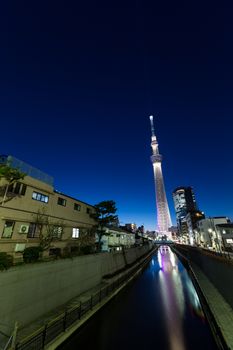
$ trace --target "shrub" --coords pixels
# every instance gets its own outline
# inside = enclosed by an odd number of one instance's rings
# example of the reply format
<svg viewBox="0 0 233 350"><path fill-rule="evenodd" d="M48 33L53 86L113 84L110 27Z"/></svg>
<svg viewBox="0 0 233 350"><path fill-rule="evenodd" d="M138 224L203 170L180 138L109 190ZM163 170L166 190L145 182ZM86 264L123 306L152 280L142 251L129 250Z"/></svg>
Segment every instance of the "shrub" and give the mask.
<svg viewBox="0 0 233 350"><path fill-rule="evenodd" d="M13 257L10 255L4 252L0 252L0 270L4 270L5 268L5 270L12 266L13 264Z"/></svg>
<svg viewBox="0 0 233 350"><path fill-rule="evenodd" d="M94 248L91 244L90 246L85 246L81 247L81 253L85 255L94 253Z"/></svg>
<svg viewBox="0 0 233 350"><path fill-rule="evenodd" d="M55 259L56 257L56 259L61 257L61 248L50 248L49 252L49 256L53 256Z"/></svg>
<svg viewBox="0 0 233 350"><path fill-rule="evenodd" d="M38 247L29 247L24 250L23 254L23 258L25 263L29 263L38 261L41 251L42 251L41 247L37 246Z"/></svg>
<svg viewBox="0 0 233 350"><path fill-rule="evenodd" d="M81 255L80 254L80 247L78 246L71 246L70 249L71 254L73 257Z"/></svg>

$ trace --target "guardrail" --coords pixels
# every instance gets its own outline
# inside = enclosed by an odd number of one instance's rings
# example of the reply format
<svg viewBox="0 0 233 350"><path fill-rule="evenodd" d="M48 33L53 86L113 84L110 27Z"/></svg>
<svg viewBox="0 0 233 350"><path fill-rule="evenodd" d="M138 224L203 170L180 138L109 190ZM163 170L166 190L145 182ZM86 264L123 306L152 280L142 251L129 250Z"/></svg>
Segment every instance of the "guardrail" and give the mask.
<svg viewBox="0 0 233 350"><path fill-rule="evenodd" d="M80 302L79 306L73 308L66 311L55 319L48 323L43 327L41 328L31 336L22 341L18 342L16 346L16 350L42 350L51 342L62 333L76 322L82 318L88 311L92 310L94 306L98 304L104 299L118 289L138 271L145 267L148 263L151 258L151 256L154 252L154 248L149 254L149 255L141 264L136 266L127 273L123 275L94 294L87 300L84 302Z"/></svg>

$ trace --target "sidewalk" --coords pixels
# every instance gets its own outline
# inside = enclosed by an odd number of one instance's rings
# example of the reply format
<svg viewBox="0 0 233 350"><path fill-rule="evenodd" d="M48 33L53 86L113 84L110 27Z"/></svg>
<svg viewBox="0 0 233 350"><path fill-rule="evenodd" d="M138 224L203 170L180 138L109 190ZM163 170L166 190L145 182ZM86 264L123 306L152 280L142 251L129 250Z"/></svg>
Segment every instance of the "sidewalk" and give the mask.
<svg viewBox="0 0 233 350"><path fill-rule="evenodd" d="M229 348L233 350L233 311L231 307L225 300L219 292L200 269L198 266L193 263L191 263L192 268L196 276L203 293L214 316L220 329L227 344Z"/></svg>

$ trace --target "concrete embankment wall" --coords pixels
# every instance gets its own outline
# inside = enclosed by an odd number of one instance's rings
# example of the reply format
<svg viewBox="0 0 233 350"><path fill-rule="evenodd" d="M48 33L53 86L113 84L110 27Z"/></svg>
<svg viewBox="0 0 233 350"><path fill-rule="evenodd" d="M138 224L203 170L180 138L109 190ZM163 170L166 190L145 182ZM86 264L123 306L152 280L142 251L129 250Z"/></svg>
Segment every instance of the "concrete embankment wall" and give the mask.
<svg viewBox="0 0 233 350"><path fill-rule="evenodd" d="M102 279L105 275L111 275L124 268L127 264L131 264L152 249L152 245L146 245L129 249L124 252L105 253L89 255L43 263L37 263L15 267L8 270L0 272L0 330L7 332L11 332L16 320L21 327L29 323L59 306L63 305L71 299L101 283Z"/></svg>
<svg viewBox="0 0 233 350"><path fill-rule="evenodd" d="M187 258L188 258L191 264L195 263L202 271L218 290L233 309L233 295L232 291L233 281L233 261L222 257L216 256L209 252L198 248L188 246L180 245L176 245L176 249L180 252Z"/></svg>

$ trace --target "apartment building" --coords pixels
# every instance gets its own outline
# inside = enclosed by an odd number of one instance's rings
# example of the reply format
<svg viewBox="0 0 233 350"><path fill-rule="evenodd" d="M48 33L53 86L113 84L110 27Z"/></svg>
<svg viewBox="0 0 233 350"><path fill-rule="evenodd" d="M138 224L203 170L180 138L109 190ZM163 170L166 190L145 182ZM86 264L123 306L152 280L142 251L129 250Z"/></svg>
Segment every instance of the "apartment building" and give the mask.
<svg viewBox="0 0 233 350"><path fill-rule="evenodd" d="M122 250L122 247L127 248L129 248L135 245L135 234L127 231L125 231L118 227L105 227L105 230L106 234L102 236L101 240L102 244L101 250L104 251L118 251Z"/></svg>
<svg viewBox="0 0 233 350"><path fill-rule="evenodd" d="M29 165L11 156L0 156L0 164L7 165L18 169L27 175L21 180L9 186L4 179L0 179L0 187L2 190L0 193L0 251L10 253L16 258L21 254L26 247L39 245L40 240L39 236L44 228L43 222L48 222L53 231L53 240L50 247L45 254L52 254L54 249L62 250L67 247L72 247L78 245L79 238L83 235L89 234L91 230L96 223L91 216L95 208L89 204L55 190L52 177Z"/></svg>

